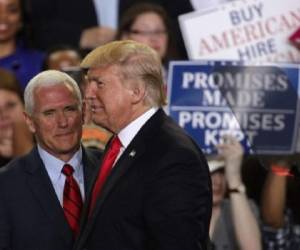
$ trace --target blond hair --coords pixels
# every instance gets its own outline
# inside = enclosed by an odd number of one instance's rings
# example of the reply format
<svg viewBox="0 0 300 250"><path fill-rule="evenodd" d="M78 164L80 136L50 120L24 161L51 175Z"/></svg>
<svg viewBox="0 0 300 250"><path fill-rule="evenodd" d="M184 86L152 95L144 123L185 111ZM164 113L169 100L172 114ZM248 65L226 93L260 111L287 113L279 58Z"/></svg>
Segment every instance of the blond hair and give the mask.
<svg viewBox="0 0 300 250"><path fill-rule="evenodd" d="M165 105L166 101L163 86L162 67L160 58L156 51L144 44L129 40L122 41L115 41L99 47L90 52L82 61L81 66L86 69L100 67L111 66L116 65L120 67L122 75L125 79L131 79L142 80L146 88L146 92L145 101L147 105L159 107Z"/></svg>

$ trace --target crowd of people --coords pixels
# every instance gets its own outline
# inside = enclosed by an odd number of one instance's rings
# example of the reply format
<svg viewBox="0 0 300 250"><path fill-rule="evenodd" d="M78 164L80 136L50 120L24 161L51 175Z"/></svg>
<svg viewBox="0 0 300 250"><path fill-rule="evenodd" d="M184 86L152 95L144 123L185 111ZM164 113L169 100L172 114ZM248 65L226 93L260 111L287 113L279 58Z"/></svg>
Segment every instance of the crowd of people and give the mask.
<svg viewBox="0 0 300 250"><path fill-rule="evenodd" d="M226 135L216 149L216 155L204 155L198 145L165 112L168 62L175 59L187 59L177 19L180 14L230 1L146 0L95 1L65 0L0 0L0 250L74 250L120 249L199 250L204 249L295 250L300 249L300 204L297 200L300 188L300 176L297 168L298 156L258 157L256 164L260 171L257 177L241 144L234 136ZM255 194L251 193L254 185L256 190Z"/></svg>

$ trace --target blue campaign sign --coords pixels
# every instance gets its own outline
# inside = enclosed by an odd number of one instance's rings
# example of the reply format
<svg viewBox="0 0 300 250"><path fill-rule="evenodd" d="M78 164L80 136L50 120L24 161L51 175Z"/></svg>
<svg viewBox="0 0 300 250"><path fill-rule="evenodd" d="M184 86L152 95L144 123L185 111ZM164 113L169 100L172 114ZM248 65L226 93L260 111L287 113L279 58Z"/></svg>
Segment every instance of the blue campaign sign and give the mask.
<svg viewBox="0 0 300 250"><path fill-rule="evenodd" d="M253 150L257 153L264 154L285 154L294 152L298 129L299 83L299 66L284 64L260 65L261 66L242 65L235 62L199 61L176 61L170 63L168 85L168 106L169 114L194 138L206 154L215 153L215 145L222 142L222 136L226 134L234 135L243 145L246 152Z"/></svg>

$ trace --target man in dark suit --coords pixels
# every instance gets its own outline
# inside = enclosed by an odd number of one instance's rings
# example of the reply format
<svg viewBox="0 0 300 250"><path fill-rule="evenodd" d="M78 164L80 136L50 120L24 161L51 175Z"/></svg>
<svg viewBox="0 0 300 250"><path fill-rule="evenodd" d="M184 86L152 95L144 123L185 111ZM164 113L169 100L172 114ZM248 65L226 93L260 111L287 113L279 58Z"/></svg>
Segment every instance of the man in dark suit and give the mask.
<svg viewBox="0 0 300 250"><path fill-rule="evenodd" d="M104 174L104 169L108 168L108 160L115 148L114 144L107 149L93 188L90 192L85 210L85 217L79 237L75 245L75 250L110 250L114 249L131 250L135 249L144 250L181 250L185 249L192 250L206 249L212 205L211 186L207 163L201 151L192 139L169 117L165 114L161 107L165 102L160 60L156 52L147 46L133 41L116 41L95 49L82 61L82 67L88 69L87 76L89 82L87 95L91 101L93 119L95 123L107 128L115 134L114 141L118 138L121 148L116 155L110 174ZM101 187L101 177L108 175Z"/></svg>
<svg viewBox="0 0 300 250"><path fill-rule="evenodd" d="M25 119L30 129L35 135L37 146L28 154L13 161L0 170L0 250L65 250L72 249L75 235L75 229L66 212L71 207L66 204L66 199L74 196L67 196L67 180L71 180L78 187L76 195L81 198L80 203L85 199L85 193L89 186L89 179L98 163L99 154L82 148L80 144L82 125L82 102L79 88L74 80L66 74L61 72L52 70L40 73L30 81L25 90ZM68 177L62 170L66 163L75 172ZM80 218L80 210L75 210L79 212L76 216Z"/></svg>

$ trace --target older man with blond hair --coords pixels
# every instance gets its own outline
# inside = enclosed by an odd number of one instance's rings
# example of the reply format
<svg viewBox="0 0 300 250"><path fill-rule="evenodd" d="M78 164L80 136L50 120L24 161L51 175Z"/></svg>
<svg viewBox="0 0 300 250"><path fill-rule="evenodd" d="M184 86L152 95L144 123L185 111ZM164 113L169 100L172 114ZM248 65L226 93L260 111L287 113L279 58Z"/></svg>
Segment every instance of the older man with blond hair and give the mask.
<svg viewBox="0 0 300 250"><path fill-rule="evenodd" d="M116 41L99 47L86 56L80 66L87 69L88 89L87 94L91 102L93 122L110 130L114 135L112 141L108 145L90 194L82 229L74 249L102 250L121 249L181 250L185 249L194 250L205 249L207 244L212 201L211 192L211 185L207 163L201 151L195 143L171 118L166 115L161 107L165 104L165 100L160 60L156 52L147 46L133 41Z"/></svg>

